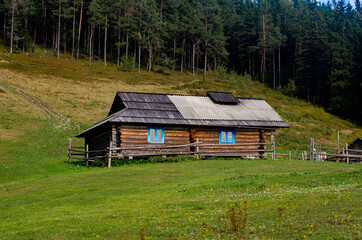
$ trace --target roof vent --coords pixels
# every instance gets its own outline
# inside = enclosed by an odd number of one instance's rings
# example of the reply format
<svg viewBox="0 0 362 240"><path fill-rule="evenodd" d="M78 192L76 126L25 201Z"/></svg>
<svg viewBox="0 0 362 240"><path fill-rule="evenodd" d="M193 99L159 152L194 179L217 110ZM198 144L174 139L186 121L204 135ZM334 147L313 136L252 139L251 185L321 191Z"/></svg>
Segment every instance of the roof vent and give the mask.
<svg viewBox="0 0 362 240"><path fill-rule="evenodd" d="M214 92L211 91L207 92L206 96L210 98L214 103L221 104L226 104L235 105L239 103L238 99L234 97L232 93L220 92Z"/></svg>

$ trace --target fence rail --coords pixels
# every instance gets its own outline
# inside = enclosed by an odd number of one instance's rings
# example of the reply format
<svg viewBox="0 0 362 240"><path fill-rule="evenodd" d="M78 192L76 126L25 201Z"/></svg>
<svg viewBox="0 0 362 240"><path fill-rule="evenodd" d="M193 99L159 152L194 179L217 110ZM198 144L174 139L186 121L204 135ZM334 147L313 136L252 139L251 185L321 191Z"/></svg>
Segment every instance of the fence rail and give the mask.
<svg viewBox="0 0 362 240"><path fill-rule="evenodd" d="M273 135L269 143L241 143L229 145L234 148L240 146L261 146L257 149L234 149L216 150L210 149L206 151L201 148L206 147L221 146L220 144L202 143L197 139L196 143L185 144L181 145L173 145L169 146L159 145L114 147L111 140L108 148L89 151L89 146L85 144L85 147L78 147L72 146L72 140L69 138L68 157L68 162L71 163L72 159L81 160L85 161L86 167L91 162L100 159L108 159L108 167L112 166L111 165L112 158L119 158L128 157L129 159L133 159L133 157L140 157L161 156L165 158L168 156L179 155L189 155L198 158L202 155L207 156L247 156L247 154L252 154L260 156L264 156L269 153L272 157L273 161L274 160L284 154L275 154L275 143ZM192 148L194 149L184 150L186 148ZM266 147L270 145L270 149ZM94 155L96 156L89 156Z"/></svg>
<svg viewBox="0 0 362 240"><path fill-rule="evenodd" d="M350 163L351 161L356 162L361 164L362 162L362 150L360 149L350 149L347 142L345 143L345 147L340 147L339 143L339 139L338 142L337 147L324 146L320 145L322 144L314 143L314 138L311 138L310 143L310 152L309 157L306 151L305 150L302 154L302 160L305 160L328 161L345 162Z"/></svg>

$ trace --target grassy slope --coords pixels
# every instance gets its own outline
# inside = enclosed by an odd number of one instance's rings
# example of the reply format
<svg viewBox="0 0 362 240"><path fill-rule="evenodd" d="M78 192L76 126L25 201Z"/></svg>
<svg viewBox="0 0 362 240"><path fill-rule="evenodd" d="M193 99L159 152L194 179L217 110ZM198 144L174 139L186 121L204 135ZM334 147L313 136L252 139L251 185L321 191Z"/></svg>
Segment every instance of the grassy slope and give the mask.
<svg viewBox="0 0 362 240"><path fill-rule="evenodd" d="M214 227L222 228L215 219L223 218L225 211L235 203L244 200L249 201L249 225L248 236L265 238L298 238L315 236L314 238L361 236L361 229L357 222L361 215L359 200L361 193L359 182L361 167L343 164L278 161L211 161L132 166L108 169L84 167L64 164L66 153L67 138L80 131L75 122L65 123L58 119L48 120L43 113L7 88L0 86L0 220L0 239L23 238L47 238L62 239L97 238L97 235L103 238L136 238L143 226L150 238L164 238L168 237L191 238L217 237ZM43 101L54 110L78 122L81 130L106 116L116 91L134 91L191 94L203 94L206 90L233 91L237 96L264 97L292 127L288 130L279 131L276 135L278 149L306 149L311 136L326 144L333 144L337 130L341 130L341 141L350 141L362 134L361 129L301 100L291 99L246 78L210 73L210 79L203 81L200 76L194 78L188 73L169 72L157 73L126 73L116 70L114 66L103 67L101 63L94 63L92 68L88 68L86 59L72 62L64 55L59 61L41 49L35 54L26 56L22 54L0 55L0 80L29 93ZM278 231L278 207L283 208L282 230ZM229 238L231 233L223 233L221 238ZM201 222L206 222L211 228L202 227Z"/></svg>

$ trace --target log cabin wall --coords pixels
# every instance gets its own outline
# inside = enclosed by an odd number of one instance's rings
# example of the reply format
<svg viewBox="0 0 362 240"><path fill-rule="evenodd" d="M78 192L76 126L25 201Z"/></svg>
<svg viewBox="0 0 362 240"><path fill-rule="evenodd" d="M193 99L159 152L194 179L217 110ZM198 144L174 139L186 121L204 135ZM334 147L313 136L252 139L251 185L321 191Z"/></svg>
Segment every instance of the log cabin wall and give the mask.
<svg viewBox="0 0 362 240"><path fill-rule="evenodd" d="M163 127L164 131L164 143L148 142L148 126L136 125L119 125L118 130L120 143L120 147L124 147L141 146L145 147L150 145L155 146L155 145L166 146L182 145L189 144L190 142L189 127L164 126L157 126L159 127ZM186 148L169 149L159 150L155 150L158 152L186 151L190 151L190 147L184 147ZM153 152L153 150L148 150L145 152Z"/></svg>
<svg viewBox="0 0 362 240"><path fill-rule="evenodd" d="M109 147L110 142L112 135L112 129L109 127L104 127L95 131L90 135L86 137L85 138L85 144L88 144L88 147L89 151L99 150L103 150ZM105 155L101 153L94 153L94 152L89 154L89 157L93 157L97 155Z"/></svg>
<svg viewBox="0 0 362 240"><path fill-rule="evenodd" d="M251 150L257 150L265 149L265 145L238 146L237 144L244 143L265 143L266 136L271 133L263 130L255 129L249 130L251 129L228 128L234 130L234 136L235 144L219 144L219 128L190 128L190 135L191 143L197 142L197 138L201 142L205 144L215 144L215 146L200 146L199 149L200 152L207 152L203 155L209 155L206 153L210 151L210 155L219 155L214 152L219 152L221 156L226 156L231 155L240 156L247 157L245 156L265 157L265 153L256 151L254 152ZM245 153L226 153L227 150L250 150L252 151Z"/></svg>

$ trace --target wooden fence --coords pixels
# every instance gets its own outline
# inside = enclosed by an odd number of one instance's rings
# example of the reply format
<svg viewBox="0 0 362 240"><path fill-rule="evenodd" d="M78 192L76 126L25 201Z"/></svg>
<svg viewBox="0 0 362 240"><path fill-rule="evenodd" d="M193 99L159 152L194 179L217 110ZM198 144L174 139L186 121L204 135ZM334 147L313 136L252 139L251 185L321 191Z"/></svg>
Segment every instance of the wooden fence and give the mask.
<svg viewBox="0 0 362 240"><path fill-rule="evenodd" d="M309 155L305 150L302 154L301 158L302 160L323 161L331 161L351 163L352 161L358 163L362 164L362 150L356 149L349 149L348 146L347 142L345 143L345 147L341 147L339 146L335 147L323 146L321 144L315 143L313 138L311 138L310 143L310 151Z"/></svg>
<svg viewBox="0 0 362 240"><path fill-rule="evenodd" d="M165 158L169 156L179 155L194 156L198 158L203 155L208 156L224 156L237 157L252 155L266 156L269 153L274 161L277 157L286 154L275 154L275 145L274 136L271 136L271 143L241 143L231 145L233 146L263 146L263 149L226 149L221 151L203 151L200 147L211 146L221 146L218 144L208 144L200 142L197 138L197 142L183 145L175 145L171 146L157 145L137 146L117 147L112 147L113 145L112 141L110 141L110 146L104 149L89 151L88 144L83 147L78 147L72 146L72 140L69 138L68 157L69 164L72 160L72 159L84 161L86 166L88 166L90 162L100 159L108 160L108 167L111 167L112 158L127 158L132 159L135 157L142 157L161 156ZM193 147L193 150L186 151L182 149ZM96 155L91 157L90 155Z"/></svg>

